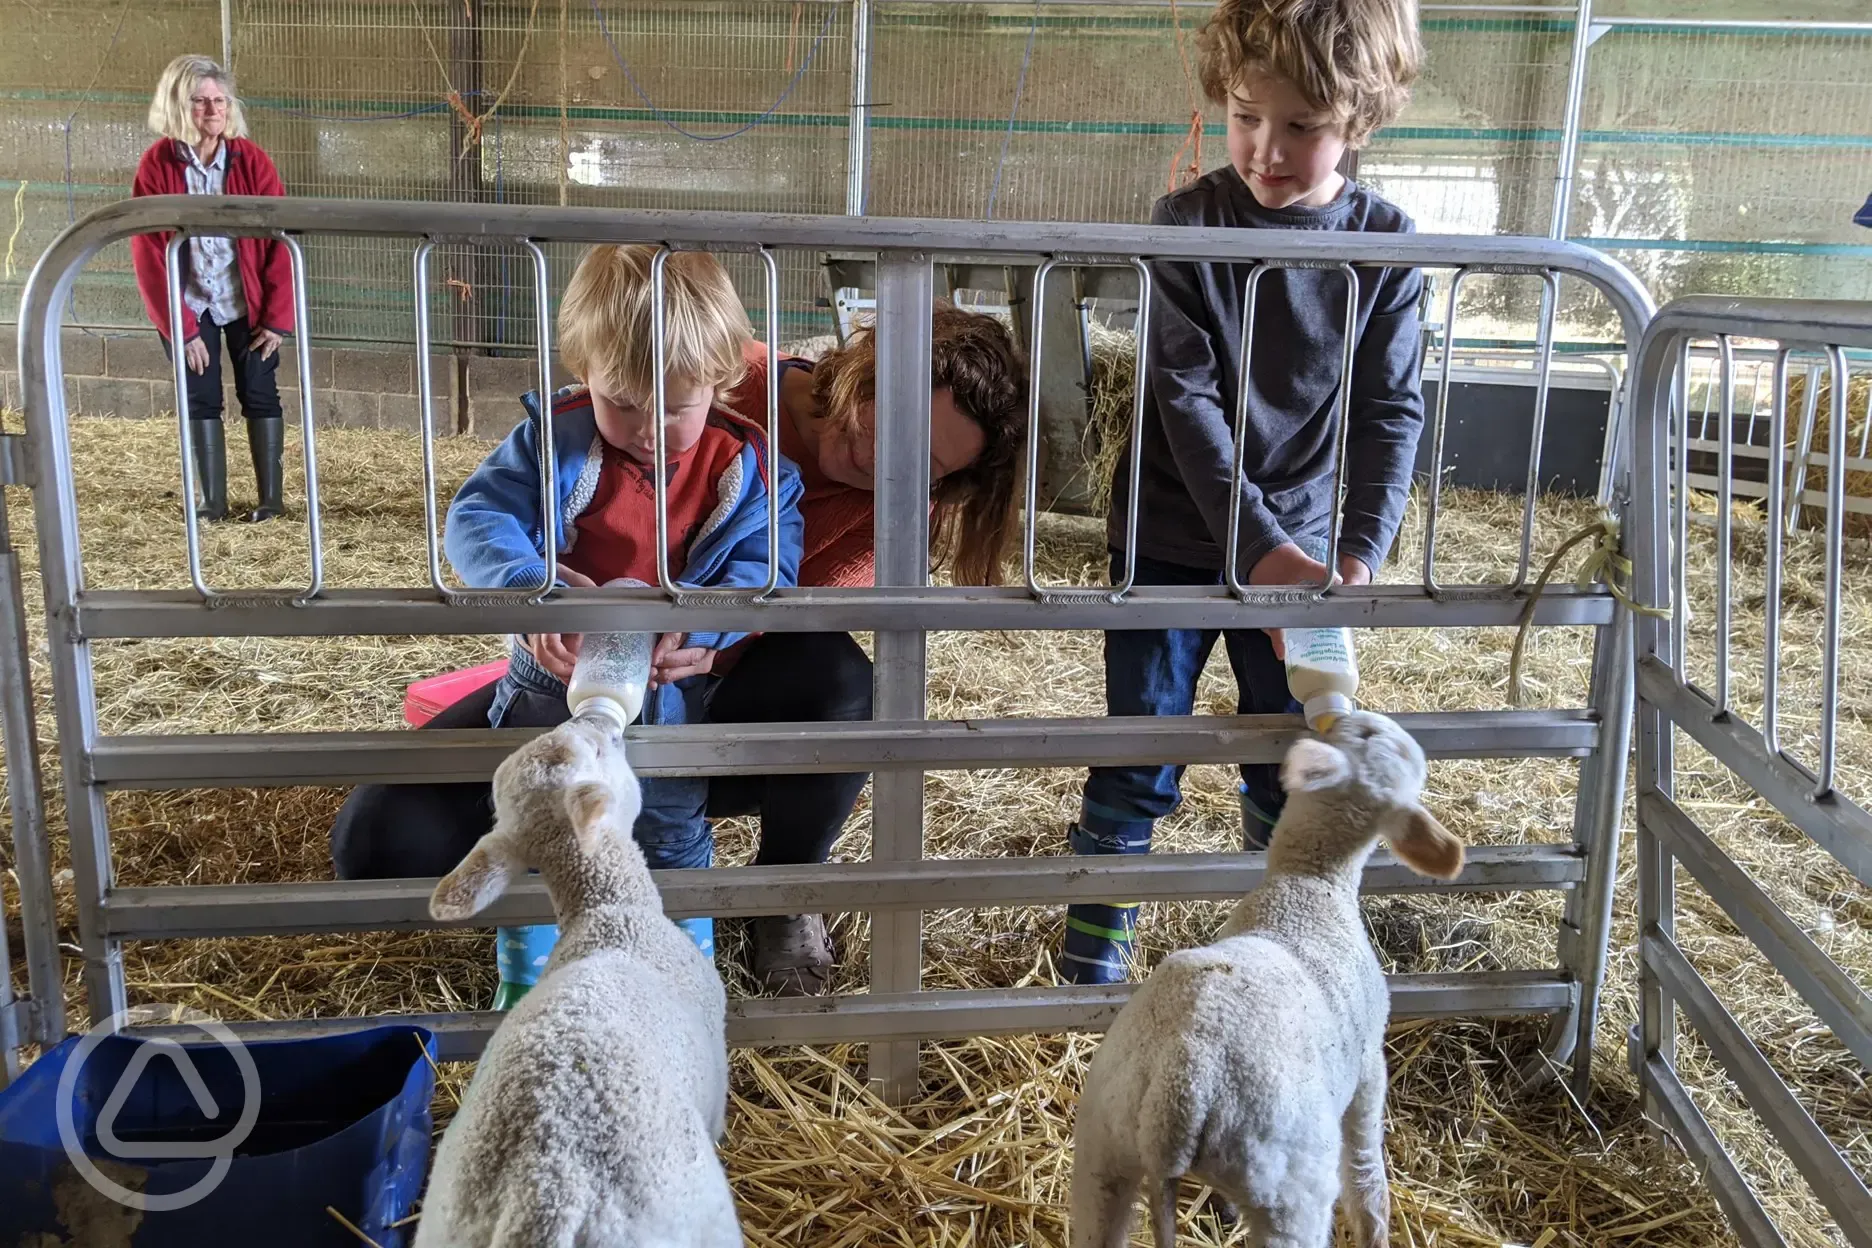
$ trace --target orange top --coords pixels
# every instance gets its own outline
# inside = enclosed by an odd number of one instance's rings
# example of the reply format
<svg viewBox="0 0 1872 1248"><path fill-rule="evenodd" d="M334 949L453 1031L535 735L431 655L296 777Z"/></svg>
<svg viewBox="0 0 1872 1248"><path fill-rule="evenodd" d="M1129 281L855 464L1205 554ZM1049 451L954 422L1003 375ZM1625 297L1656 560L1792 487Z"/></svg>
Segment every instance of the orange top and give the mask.
<svg viewBox="0 0 1872 1248"><path fill-rule="evenodd" d="M799 507L804 530L798 580L799 586L837 587L870 587L874 580L874 500L871 492L826 478L800 434L782 412L779 424L780 453L798 465L803 489ZM751 341L744 351L750 369L742 383L716 402L765 430L767 362L765 345Z"/></svg>

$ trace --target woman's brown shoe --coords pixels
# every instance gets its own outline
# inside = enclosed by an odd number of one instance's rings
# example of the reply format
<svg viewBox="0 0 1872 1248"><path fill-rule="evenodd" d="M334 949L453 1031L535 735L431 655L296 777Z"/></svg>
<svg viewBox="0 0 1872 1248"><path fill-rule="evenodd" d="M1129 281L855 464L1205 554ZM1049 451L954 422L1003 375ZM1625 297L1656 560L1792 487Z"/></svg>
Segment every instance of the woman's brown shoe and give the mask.
<svg viewBox="0 0 1872 1248"><path fill-rule="evenodd" d="M757 980L768 990L783 996L807 996L824 994L835 962L823 915L813 915L765 916L753 919L751 935L753 947L752 970Z"/></svg>

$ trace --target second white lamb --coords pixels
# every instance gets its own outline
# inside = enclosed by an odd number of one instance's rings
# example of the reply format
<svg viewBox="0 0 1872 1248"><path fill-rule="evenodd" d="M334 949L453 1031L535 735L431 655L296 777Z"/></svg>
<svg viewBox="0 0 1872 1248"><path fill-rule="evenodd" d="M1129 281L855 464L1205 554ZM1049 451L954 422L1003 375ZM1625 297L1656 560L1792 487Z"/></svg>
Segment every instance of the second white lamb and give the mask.
<svg viewBox="0 0 1872 1248"><path fill-rule="evenodd" d="M1335 1203L1343 1192L1356 1243L1366 1248L1386 1246L1389 1198L1382 1144L1386 1073L1383 1045L1389 1010L1388 986L1360 919L1359 888L1366 861L1381 838L1412 870L1437 879L1452 880L1463 870L1463 846L1419 802L1427 767L1421 747L1391 719L1367 711L1340 717L1324 740L1303 739L1292 747L1280 770L1287 801L1272 835L1264 883L1239 903L1211 945L1174 952L1159 964L1118 1015L1089 1066L1075 1121L1071 1240L1073 1248L1123 1248L1140 1188L1147 1197L1157 1248L1175 1243L1177 1185L1186 1174L1208 1183L1237 1208L1255 1248L1329 1248Z"/></svg>

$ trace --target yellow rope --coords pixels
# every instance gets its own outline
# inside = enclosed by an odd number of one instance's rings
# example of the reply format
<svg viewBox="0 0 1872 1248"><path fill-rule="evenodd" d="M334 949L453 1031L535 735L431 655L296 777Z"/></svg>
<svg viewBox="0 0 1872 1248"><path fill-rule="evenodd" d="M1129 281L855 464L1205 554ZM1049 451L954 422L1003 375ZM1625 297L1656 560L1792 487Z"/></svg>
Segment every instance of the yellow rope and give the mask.
<svg viewBox="0 0 1872 1248"><path fill-rule="evenodd" d="M1577 587L1584 589L1601 582L1617 601L1637 614L1666 619L1670 613L1667 609L1648 607L1637 603L1617 578L1630 578L1632 562L1620 552L1620 520L1609 510L1602 508L1597 518L1563 542L1548 560L1523 608L1510 661L1508 695L1511 706L1521 706L1521 668L1526 643L1539 601L1550 579L1568 552L1583 542L1592 541L1593 545L1575 577Z"/></svg>
<svg viewBox="0 0 1872 1248"><path fill-rule="evenodd" d="M4 264L5 277L9 280L14 276L15 268L16 244L23 227L24 217L24 198L29 182L23 179L17 188L14 203L15 222L8 241Z"/></svg>

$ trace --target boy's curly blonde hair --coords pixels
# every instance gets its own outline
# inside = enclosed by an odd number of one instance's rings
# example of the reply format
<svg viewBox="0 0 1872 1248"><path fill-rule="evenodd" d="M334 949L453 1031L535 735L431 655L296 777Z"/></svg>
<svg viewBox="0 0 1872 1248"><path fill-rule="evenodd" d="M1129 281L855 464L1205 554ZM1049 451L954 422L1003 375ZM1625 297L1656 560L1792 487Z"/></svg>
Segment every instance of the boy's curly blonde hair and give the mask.
<svg viewBox="0 0 1872 1248"><path fill-rule="evenodd" d="M652 263L660 248L653 244L593 246L583 255L563 295L557 321L559 354L567 369L581 381L641 407L649 407L654 385L651 329ZM732 282L718 260L703 251L673 252L664 267L666 378L678 378L698 386L729 390L746 374L743 346L752 339L749 319Z"/></svg>
<svg viewBox="0 0 1872 1248"><path fill-rule="evenodd" d="M1413 0L1222 0L1197 36L1200 82L1210 101L1225 107L1230 93L1250 70L1288 79L1311 105L1339 117L1349 145L1358 147L1402 112L1425 56L1417 30L1417 9Z"/></svg>

